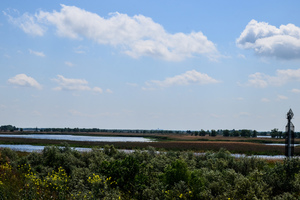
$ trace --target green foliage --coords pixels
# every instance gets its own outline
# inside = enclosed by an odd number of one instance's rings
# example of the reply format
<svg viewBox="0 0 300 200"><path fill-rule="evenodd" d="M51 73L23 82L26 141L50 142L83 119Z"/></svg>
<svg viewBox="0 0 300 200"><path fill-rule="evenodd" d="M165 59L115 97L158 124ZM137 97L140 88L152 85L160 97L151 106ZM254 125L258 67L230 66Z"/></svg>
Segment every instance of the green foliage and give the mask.
<svg viewBox="0 0 300 200"><path fill-rule="evenodd" d="M257 131L255 130L253 130L252 135L252 137L257 137Z"/></svg>
<svg viewBox="0 0 300 200"><path fill-rule="evenodd" d="M118 151L112 146L107 146L103 149L95 148L89 152L80 153L65 144L63 148L55 147L47 147L40 153L31 153L19 158L16 153L8 149L0 149L0 199L188 199L192 200L211 199L299 199L300 191L300 159L287 159L282 162L277 162L272 166L265 161L254 157L244 157L237 159L231 156L230 152L223 149L216 153L208 152L204 155L196 155L192 152L176 152L172 151L157 153L155 149L151 147L144 151L136 151L132 153L126 153Z"/></svg>
<svg viewBox="0 0 300 200"><path fill-rule="evenodd" d="M215 136L217 135L217 131L215 130L211 130L210 136L216 137Z"/></svg>
<svg viewBox="0 0 300 200"><path fill-rule="evenodd" d="M251 135L251 131L246 129L242 129L240 132L241 137L250 137Z"/></svg>
<svg viewBox="0 0 300 200"><path fill-rule="evenodd" d="M223 130L223 136L226 137L230 136L230 131L226 129L227 130Z"/></svg>
<svg viewBox="0 0 300 200"><path fill-rule="evenodd" d="M13 161L17 160L18 156L17 153L9 148L3 148L0 153L0 164L15 162Z"/></svg>
<svg viewBox="0 0 300 200"><path fill-rule="evenodd" d="M165 171L164 176L163 178L165 183L169 186L174 186L175 183L179 183L181 181L185 181L183 182L187 183L189 179L189 174L187 164L182 160L177 159L169 165L167 167Z"/></svg>
<svg viewBox="0 0 300 200"><path fill-rule="evenodd" d="M18 130L15 126L9 125L3 125L1 126L0 127L0 131L9 131L14 132L12 131Z"/></svg>

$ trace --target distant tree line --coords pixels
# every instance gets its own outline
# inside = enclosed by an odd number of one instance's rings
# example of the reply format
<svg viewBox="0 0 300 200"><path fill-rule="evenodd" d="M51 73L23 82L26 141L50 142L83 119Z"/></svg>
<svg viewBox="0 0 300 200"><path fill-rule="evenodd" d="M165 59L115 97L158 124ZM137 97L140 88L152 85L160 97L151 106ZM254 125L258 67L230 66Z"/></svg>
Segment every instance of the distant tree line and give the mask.
<svg viewBox="0 0 300 200"><path fill-rule="evenodd" d="M17 131L24 131L46 132L65 133L81 133L79 132L88 133L94 132L113 133L125 133L148 134L186 134L194 136L206 136L206 135L214 137L214 136L221 135L225 137L256 137L259 135L265 136L269 135L273 138L285 138L286 133L278 130L279 129L275 128L270 131L259 132L255 130L244 129L238 130L233 129L231 130L226 129L222 130L222 129L217 130L211 129L213 130L169 130L155 129L151 130L135 129L111 129L89 128L32 128L18 128L12 125L0 125L0 131L8 131L12 132ZM295 132L295 138L300 138L300 132Z"/></svg>
<svg viewBox="0 0 300 200"><path fill-rule="evenodd" d="M12 132L17 130L19 129L14 126L10 125L3 125L0 127L0 131L8 131Z"/></svg>
<svg viewBox="0 0 300 200"><path fill-rule="evenodd" d="M257 137L258 133L256 130L250 130L246 129L238 130L226 130L228 129L222 130L215 130L213 129L209 131L209 130L206 131L202 129L199 131L191 131L190 134L196 136L207 136L205 135L213 136L213 137L218 135L222 135L225 137Z"/></svg>
<svg viewBox="0 0 300 200"><path fill-rule="evenodd" d="M226 137L257 137L258 133L256 130L249 130L245 129L239 130L208 130L206 131L202 129L198 131L196 130L190 131L192 130L159 130L161 129L153 130L144 130L122 129L109 129L89 128L42 128L38 130L41 132L59 132L63 133L74 132L83 132L85 133L92 132L123 133L128 133L149 134L187 134L197 136L204 136L208 135L213 137L218 135L222 135Z"/></svg>
<svg viewBox="0 0 300 200"><path fill-rule="evenodd" d="M86 133L91 132L95 132L120 133L130 133L149 134L185 134L189 131L175 130L159 130L161 129L153 130L144 130L126 129L108 129L90 128L39 128L41 129L37 129L41 132L59 132L63 133L72 132L84 132Z"/></svg>
<svg viewBox="0 0 300 200"><path fill-rule="evenodd" d="M275 128L271 130L270 134L272 138L280 138L278 139L282 138L285 138L286 136L286 132L279 131L277 128ZM295 136L295 138L300 138L300 132L294 132Z"/></svg>

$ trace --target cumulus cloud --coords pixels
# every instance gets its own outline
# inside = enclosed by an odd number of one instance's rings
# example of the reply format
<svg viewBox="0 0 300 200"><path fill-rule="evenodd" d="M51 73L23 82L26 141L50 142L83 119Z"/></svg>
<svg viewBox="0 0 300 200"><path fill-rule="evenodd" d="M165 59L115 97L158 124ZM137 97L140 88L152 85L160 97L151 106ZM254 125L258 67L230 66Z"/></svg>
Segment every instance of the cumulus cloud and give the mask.
<svg viewBox="0 0 300 200"><path fill-rule="evenodd" d="M34 51L30 49L29 50L30 54L32 54L36 56L43 57L45 57L45 54L42 52Z"/></svg>
<svg viewBox="0 0 300 200"><path fill-rule="evenodd" d="M295 88L291 90L291 92L296 93L300 93L300 89L297 89Z"/></svg>
<svg viewBox="0 0 300 200"><path fill-rule="evenodd" d="M57 78L56 78L52 80L58 83L58 86L52 89L59 91L65 90L70 91L92 91L96 93L101 93L104 91L99 87L94 87L92 88L89 86L87 81L83 79L73 79L65 78L65 77L61 75L57 75Z"/></svg>
<svg viewBox="0 0 300 200"><path fill-rule="evenodd" d="M245 49L253 49L256 54L264 56L280 58L281 59L300 59L300 28L292 24L282 25L278 28L269 24L265 22L258 22L255 20L251 20L246 27L239 37L236 41L238 47Z"/></svg>
<svg viewBox="0 0 300 200"><path fill-rule="evenodd" d="M269 102L271 101L267 98L262 98L261 101L264 102Z"/></svg>
<svg viewBox="0 0 300 200"><path fill-rule="evenodd" d="M8 78L8 83L12 84L13 85L17 86L32 87L38 89L42 89L42 87L34 78L30 77L25 74L20 74L16 75L16 76L9 79Z"/></svg>
<svg viewBox="0 0 300 200"><path fill-rule="evenodd" d="M108 89L106 89L106 93L108 93L112 94L114 92L112 90Z"/></svg>
<svg viewBox="0 0 300 200"><path fill-rule="evenodd" d="M98 87L95 87L91 90L97 93L103 93L103 90L102 89Z"/></svg>
<svg viewBox="0 0 300 200"><path fill-rule="evenodd" d="M151 88L154 87L168 87L176 85L183 85L198 84L200 85L218 83L219 81L214 79L206 74L198 72L195 70L190 70L192 71L188 71L183 74L172 77L169 77L164 80L161 81L157 80L152 80L148 82L145 84Z"/></svg>
<svg viewBox="0 0 300 200"><path fill-rule="evenodd" d="M277 99L280 100L287 100L289 98L283 95L277 95Z"/></svg>
<svg viewBox="0 0 300 200"><path fill-rule="evenodd" d="M56 11L50 12L40 11L33 16L25 15L28 17L21 17L33 22L45 25L53 25L56 29L57 36L65 37L75 39L79 39L86 38L95 41L99 44L110 45L114 47L119 47L126 54L132 57L137 58L143 56L147 56L172 61L179 61L197 55L203 55L212 60L217 60L220 56L215 44L209 40L207 38L202 32L192 32L188 34L182 33L177 33L171 34L166 31L163 26L155 22L151 18L142 15L128 16L127 14L117 13L110 14L107 18L102 17L94 13L86 11L78 7L62 5L61 11ZM25 32L30 34L32 32L27 32L23 29ZM43 34L42 30L40 35Z"/></svg>
<svg viewBox="0 0 300 200"><path fill-rule="evenodd" d="M56 90L90 90L92 89L88 86L88 82L86 80L82 79L72 79L66 78L61 75L57 75L57 78L52 80L58 83L59 86L53 89Z"/></svg>
<svg viewBox="0 0 300 200"><path fill-rule="evenodd" d="M268 86L280 86L286 84L287 82L294 81L300 81L300 67L299 69L293 70L294 69L281 70L277 70L276 72L276 76L272 76L264 74L259 72L249 75L249 79L247 85L261 88L264 88Z"/></svg>
<svg viewBox="0 0 300 200"><path fill-rule="evenodd" d="M2 13L6 16L7 16L9 21L13 24L17 26L22 29L25 33L35 36L41 36L45 34L46 29L43 25L39 24L37 20L37 16L36 16L26 13L19 17L14 17L9 14L10 13L4 12Z"/></svg>
<svg viewBox="0 0 300 200"><path fill-rule="evenodd" d="M66 65L70 67L73 67L74 65L72 62L66 61L65 64Z"/></svg>

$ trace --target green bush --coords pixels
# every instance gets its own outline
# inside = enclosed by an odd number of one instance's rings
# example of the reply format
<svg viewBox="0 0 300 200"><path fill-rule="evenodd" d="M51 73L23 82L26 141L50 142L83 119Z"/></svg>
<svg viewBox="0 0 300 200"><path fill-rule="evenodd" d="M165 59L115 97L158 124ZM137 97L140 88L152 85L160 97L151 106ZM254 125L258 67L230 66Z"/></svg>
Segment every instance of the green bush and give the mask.
<svg viewBox="0 0 300 200"><path fill-rule="evenodd" d="M223 149L216 153L209 152L204 155L196 155L192 152L176 152L172 151L157 153L154 148L149 148L144 151L136 151L132 153L119 152L112 146L107 146L103 149L95 148L88 152L81 153L75 150L65 143L63 147L45 147L41 153L30 153L20 157L13 151L9 149L0 149L0 199L132 199L189 199L193 200L210 199L299 199L300 191L300 159L288 159L271 165L262 159L244 157L236 159L227 151Z"/></svg>

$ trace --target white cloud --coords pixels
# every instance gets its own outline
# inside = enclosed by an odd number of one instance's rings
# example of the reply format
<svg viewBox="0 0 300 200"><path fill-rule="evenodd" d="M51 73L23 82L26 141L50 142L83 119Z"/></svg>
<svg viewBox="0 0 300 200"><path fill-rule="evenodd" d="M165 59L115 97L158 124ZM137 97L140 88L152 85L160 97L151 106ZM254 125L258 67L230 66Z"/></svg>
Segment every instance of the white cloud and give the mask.
<svg viewBox="0 0 300 200"><path fill-rule="evenodd" d="M57 87L53 89L56 90L90 90L92 89L88 86L88 82L86 80L82 79L70 79L66 78L61 75L57 75L58 79L52 79L57 82L60 85Z"/></svg>
<svg viewBox="0 0 300 200"><path fill-rule="evenodd" d="M135 83L131 83L127 82L126 84L129 86L136 87L139 85Z"/></svg>
<svg viewBox="0 0 300 200"><path fill-rule="evenodd" d="M41 57L45 57L45 54L42 52L32 51L34 50L29 49L30 54L34 54L33 55Z"/></svg>
<svg viewBox="0 0 300 200"><path fill-rule="evenodd" d="M237 57L240 58L246 59L245 55L241 54L238 54Z"/></svg>
<svg viewBox="0 0 300 200"><path fill-rule="evenodd" d="M224 116L225 115L214 114L210 114L211 117L216 118L223 118Z"/></svg>
<svg viewBox="0 0 300 200"><path fill-rule="evenodd" d="M38 116L42 116L42 114L38 111L35 110L31 112L32 114L33 115Z"/></svg>
<svg viewBox="0 0 300 200"><path fill-rule="evenodd" d="M81 112L77 110L73 109L72 109L68 111L70 115L71 114L72 116L85 117L95 117L95 115L84 113Z"/></svg>
<svg viewBox="0 0 300 200"><path fill-rule="evenodd" d="M42 89L42 87L36 80L31 77L30 77L25 74L19 74L14 77L9 79L8 78L8 83L12 84L12 85L28 87L34 87L32 88Z"/></svg>
<svg viewBox="0 0 300 200"><path fill-rule="evenodd" d="M108 93L112 94L114 92L112 90L108 89L106 89L106 93Z"/></svg>
<svg viewBox="0 0 300 200"><path fill-rule="evenodd" d="M264 102L269 102L271 101L267 98L262 98L261 101Z"/></svg>
<svg viewBox="0 0 300 200"><path fill-rule="evenodd" d="M291 90L291 92L296 93L300 93L300 89L295 89L295 88Z"/></svg>
<svg viewBox="0 0 300 200"><path fill-rule="evenodd" d="M79 46L75 48L74 47L74 52L80 54L84 54L89 50L88 47L86 47L81 45Z"/></svg>
<svg viewBox="0 0 300 200"><path fill-rule="evenodd" d="M283 95L277 95L278 100L287 100L289 98Z"/></svg>
<svg viewBox="0 0 300 200"><path fill-rule="evenodd" d="M97 93L103 93L103 90L102 89L98 87L94 87L92 90Z"/></svg>
<svg viewBox="0 0 300 200"><path fill-rule="evenodd" d="M249 75L249 79L247 85L257 87L264 88L268 86L280 86L286 83L291 81L295 81L299 82L300 80L300 68L295 70L294 69L280 70L276 70L276 76L272 76L264 74L259 72Z"/></svg>
<svg viewBox="0 0 300 200"><path fill-rule="evenodd" d="M197 55L203 55L212 60L217 60L220 56L215 44L207 39L207 37L201 32L192 32L189 34L181 33L169 34L163 27L163 26L155 22L151 18L141 15L136 15L131 17L126 14L116 13L111 14L106 18L100 16L94 13L86 11L78 7L62 5L61 11L56 11L50 12L40 11L32 17L26 14L24 18L32 24L38 23L46 25L50 25L51 24L55 26L57 35L64 37L75 39L79 39L86 38L95 41L99 44L110 45L114 47L120 47L124 53L132 57L137 58L143 56L147 56L172 61L179 61ZM18 18L13 20L18 20Z"/></svg>
<svg viewBox="0 0 300 200"><path fill-rule="evenodd" d="M92 88L88 86L88 82L86 80L82 79L72 79L66 78L61 75L57 75L57 78L52 80L58 83L59 86L52 89L59 91L63 90L72 91L92 91L97 93L101 93L103 92L101 88L97 87Z"/></svg>
<svg viewBox="0 0 300 200"><path fill-rule="evenodd" d="M65 65L70 66L68 67L73 67L75 65L71 62L67 61L65 61Z"/></svg>
<svg viewBox="0 0 300 200"><path fill-rule="evenodd" d="M22 16L14 18L12 16L5 12L2 13L6 16L7 16L10 22L15 25L22 29L25 33L35 36L43 36L46 30L46 28L40 24L39 24L37 20L37 16L34 16L25 12Z"/></svg>
<svg viewBox="0 0 300 200"><path fill-rule="evenodd" d="M8 59L12 58L11 57L10 55L6 54L3 55L3 56Z"/></svg>
<svg viewBox="0 0 300 200"><path fill-rule="evenodd" d="M235 119L236 118L243 117L247 117L251 116L251 114L247 112L239 112L241 113L234 114Z"/></svg>
<svg viewBox="0 0 300 200"><path fill-rule="evenodd" d="M188 71L183 74L172 77L169 77L162 81L156 80L152 80L148 82L145 84L151 88L156 86L157 87L169 87L175 85L183 85L198 84L200 85L217 83L220 82L216 80L206 74L201 73L196 71L197 70L190 70L192 71Z"/></svg>
<svg viewBox="0 0 300 200"><path fill-rule="evenodd" d="M254 49L255 53L259 55L279 58L284 59L300 59L300 28L292 24L282 25L278 28L269 24L265 22L258 22L255 20L251 20L246 27L239 37L236 41L238 47L245 49Z"/></svg>

